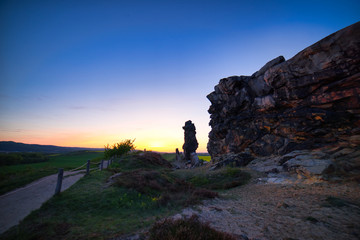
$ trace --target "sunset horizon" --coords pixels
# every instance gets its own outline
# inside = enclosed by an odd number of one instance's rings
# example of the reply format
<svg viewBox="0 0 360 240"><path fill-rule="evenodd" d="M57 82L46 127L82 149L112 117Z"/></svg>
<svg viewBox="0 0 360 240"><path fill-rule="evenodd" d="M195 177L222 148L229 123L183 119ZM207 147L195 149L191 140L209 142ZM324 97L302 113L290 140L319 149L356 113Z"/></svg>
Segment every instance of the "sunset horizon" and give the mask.
<svg viewBox="0 0 360 240"><path fill-rule="evenodd" d="M69 144L69 145L59 143L59 144L56 143L54 144L46 142L40 143L42 142L24 142L13 140L0 140L0 142L11 142L23 144L34 145L50 146L76 148L102 149L105 149L105 146L108 145L111 147L115 144L123 141L128 139L124 138L126 139L120 139L119 141L115 141L111 143L110 142L102 145L103 146L94 145L88 144L90 145L73 145ZM169 153L173 153L176 151L176 147L180 152L183 152L182 146L183 142L181 145L177 146L178 145L173 145L163 146L162 142L154 142L153 144L141 145L140 145L136 143L136 139L132 139L128 138L131 140L135 140L134 142L135 150L140 151L145 151L143 150L149 151L160 152ZM197 150L198 153L207 153L206 147L204 151L200 146Z"/></svg>
<svg viewBox="0 0 360 240"><path fill-rule="evenodd" d="M356 1L330 2L325 5L318 2L273 2L257 1L253 2L231 1L226 3L194 1L190 3L182 2L145 2L131 3L79 2L75 3L59 2L16 3L5 1L0 4L2 21L0 28L3 37L0 44L2 66L0 70L0 141L11 141L38 144L65 146L94 147L98 148L127 139L136 139L135 144L138 149L149 149L173 152L184 144L184 123L189 120L193 121L196 127L199 152L207 152L210 116L207 111L211 103L206 98L220 79L230 76L251 75L260 69L267 62L282 54L288 60L300 51L330 34L354 23L359 20L359 5Z"/></svg>
<svg viewBox="0 0 360 240"><path fill-rule="evenodd" d="M55 1L49 0L1 0L0 8L0 239L130 239L134 240L219 239L233 240L265 239L360 239L360 0L331 1L315 0L292 1L238 0L134 0L130 1L98 0Z"/></svg>

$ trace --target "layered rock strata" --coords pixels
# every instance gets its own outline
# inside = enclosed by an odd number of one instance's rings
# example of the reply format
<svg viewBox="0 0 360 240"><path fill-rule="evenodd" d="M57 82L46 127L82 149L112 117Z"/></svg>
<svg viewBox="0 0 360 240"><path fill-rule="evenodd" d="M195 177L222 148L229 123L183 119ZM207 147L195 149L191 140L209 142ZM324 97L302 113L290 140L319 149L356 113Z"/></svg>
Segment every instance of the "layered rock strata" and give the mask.
<svg viewBox="0 0 360 240"><path fill-rule="evenodd" d="M210 125L212 129L209 134L208 151L214 161L221 161L229 156L246 152L254 156L284 155L296 150L313 149L333 145L360 146L360 21L327 37L300 52L292 58L287 61L281 56L271 61L251 76L234 76L222 79L215 87L215 91L207 96L211 103L209 110L211 117Z"/></svg>

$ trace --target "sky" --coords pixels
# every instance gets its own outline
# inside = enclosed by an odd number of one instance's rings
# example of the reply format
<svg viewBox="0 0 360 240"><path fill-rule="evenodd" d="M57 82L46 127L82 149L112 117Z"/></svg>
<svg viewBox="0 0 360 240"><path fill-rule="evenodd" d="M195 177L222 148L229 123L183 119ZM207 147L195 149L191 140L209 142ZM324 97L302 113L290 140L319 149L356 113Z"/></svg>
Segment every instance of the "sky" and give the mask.
<svg viewBox="0 0 360 240"><path fill-rule="evenodd" d="M172 152L177 148L181 149L185 138L182 127L187 120L192 120L196 127L199 145L198 152L205 152L208 139L210 116L207 111L210 105L206 97L221 78L237 75L251 75L272 59L281 55L288 59L300 51L330 34L360 20L360 0L326 1L259 1L195 0L141 1L135 0L101 1L41 1L1 0L0 5L0 141L12 141L28 143L78 147L101 147L128 139L136 139L134 143L137 149Z"/></svg>

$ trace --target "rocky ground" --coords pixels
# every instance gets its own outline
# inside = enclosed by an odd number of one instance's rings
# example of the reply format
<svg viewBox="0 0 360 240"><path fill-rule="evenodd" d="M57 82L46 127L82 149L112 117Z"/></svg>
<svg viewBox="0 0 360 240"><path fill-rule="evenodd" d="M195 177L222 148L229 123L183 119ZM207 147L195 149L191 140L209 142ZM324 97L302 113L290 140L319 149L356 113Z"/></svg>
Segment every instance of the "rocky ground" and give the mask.
<svg viewBox="0 0 360 240"><path fill-rule="evenodd" d="M222 198L206 201L201 205L183 210L181 214L175 215L174 218L186 217L195 214L199 216L201 221L208 222L215 229L236 235L240 239L346 239L360 239L360 184L355 182L341 183L332 183L318 180L314 181L290 179L268 178L253 172L254 177L250 184L225 192Z"/></svg>

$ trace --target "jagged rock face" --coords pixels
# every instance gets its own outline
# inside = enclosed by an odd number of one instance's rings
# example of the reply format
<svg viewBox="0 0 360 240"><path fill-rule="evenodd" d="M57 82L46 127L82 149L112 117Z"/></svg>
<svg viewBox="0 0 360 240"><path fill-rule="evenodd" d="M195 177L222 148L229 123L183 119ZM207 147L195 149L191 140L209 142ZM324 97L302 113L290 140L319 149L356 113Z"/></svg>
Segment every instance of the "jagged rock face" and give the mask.
<svg viewBox="0 0 360 240"><path fill-rule="evenodd" d="M216 162L223 154L235 154L247 151L256 156L282 155L295 150L311 149L338 143L346 143L350 145L360 145L360 21L327 37L302 51L287 61L281 56L269 62L257 72L250 76L235 76L221 79L215 90L207 96L211 103L209 110L211 117L210 125L212 129L209 134L208 151Z"/></svg>

